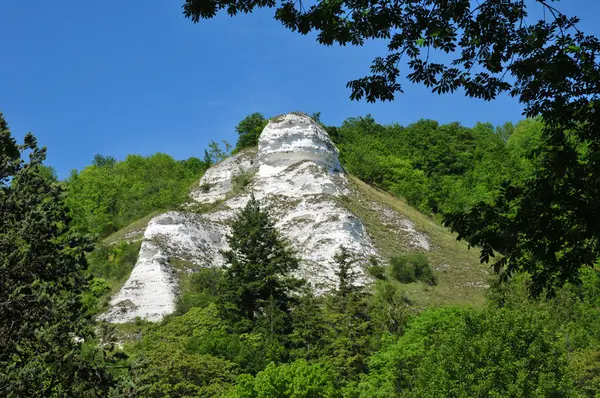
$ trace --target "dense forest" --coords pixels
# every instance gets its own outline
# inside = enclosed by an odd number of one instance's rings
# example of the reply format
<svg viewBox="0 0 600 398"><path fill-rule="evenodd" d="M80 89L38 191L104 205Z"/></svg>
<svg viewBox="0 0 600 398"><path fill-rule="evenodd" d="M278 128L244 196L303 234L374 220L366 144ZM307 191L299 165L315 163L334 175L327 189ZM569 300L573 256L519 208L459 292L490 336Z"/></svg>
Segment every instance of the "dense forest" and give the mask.
<svg viewBox="0 0 600 398"><path fill-rule="evenodd" d="M413 306L402 287L408 283L436 284L436 276L426 256L416 254L391 257L388 266L375 266L369 270L375 280L371 286L355 286L351 264L355 259L342 247L335 257L339 284L329 294L317 296L303 281L289 276L299 263L283 238L273 228L273 222L258 201L251 200L234 221L226 269L205 269L180 279L184 287L175 313L156 325L142 320L120 326L94 322L94 317L106 308L108 295L122 284L136 261L139 242L110 243L109 234L156 211L182 206L189 191L207 168L229 155L229 144L223 150L213 141L203 160L192 158L179 162L162 153L146 157L132 155L121 161L97 154L91 165L60 182L43 165L21 164L8 190L20 189L29 173L55 189L57 206L64 206L63 234L85 241L66 240L82 253L96 240L95 249L87 254L87 269L80 268L78 287L63 285L74 297L57 296L56 300L80 302L79 307L69 310L78 324L37 336L21 335L18 340L31 343L3 349L1 379L9 396L44 391L42 395L63 394L135 397L392 397L455 396L550 397L555 396L594 397L600 389L600 272L585 267L578 283L568 283L536 298L530 296L531 277L524 272L501 284L495 276L483 307L444 306L424 309ZM481 201L492 201L504 179L523 181L537 168L536 154L543 124L531 119L496 127L481 123L471 128L455 123L444 125L426 119L407 126L378 124L371 116L347 119L341 126L324 126L338 147L344 168L367 182L389 191L438 220L447 211L464 210ZM70 356L40 358L30 349L41 339L64 338L66 332L88 337L84 344L67 347ZM258 136L268 119L257 113L242 120L237 128L240 138L233 152L257 145ZM54 376L55 372L75 372L76 378ZM32 380L30 387L18 386L27 376ZM69 309L57 304L57 317ZM23 297L19 287L12 297ZM72 364L63 358L78 358Z"/></svg>
<svg viewBox="0 0 600 398"><path fill-rule="evenodd" d="M425 212L433 214L465 209L481 201L490 201L497 193L501 182L507 179L524 180L531 167L532 158L526 155L534 150L541 131L541 122L534 120L525 120L515 125L508 123L498 128L481 122L472 128L466 128L457 123L442 125L430 120L423 120L405 127L397 125L381 126L368 116L363 118L354 118L346 120L341 127L329 127L328 131L340 149L342 162L348 171L364 180L405 198L412 205Z"/></svg>
<svg viewBox="0 0 600 398"><path fill-rule="evenodd" d="M117 161L114 157L97 154L94 158L92 164L79 172L74 170L65 182L67 193L65 200L73 220L73 227L80 232L102 237L114 232L136 220L156 211L172 209L186 201L191 185L197 182L204 172L212 165L224 159L229 151L229 144L224 141L224 149L212 140L202 159L192 157L186 160L178 161L166 154L158 153L151 156L129 155L124 161Z"/></svg>

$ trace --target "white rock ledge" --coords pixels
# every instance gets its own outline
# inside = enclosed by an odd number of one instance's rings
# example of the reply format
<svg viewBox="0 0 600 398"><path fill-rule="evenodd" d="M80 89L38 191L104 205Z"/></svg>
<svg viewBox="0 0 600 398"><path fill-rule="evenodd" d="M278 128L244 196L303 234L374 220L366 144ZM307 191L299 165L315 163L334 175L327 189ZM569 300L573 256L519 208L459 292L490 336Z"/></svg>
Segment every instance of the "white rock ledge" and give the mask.
<svg viewBox="0 0 600 398"><path fill-rule="evenodd" d="M302 161L309 161L323 166L334 171L342 171L338 156L338 151L323 128L306 115L292 113L280 116L266 126L259 139L259 150L258 154L259 168L259 175L264 176L271 175L281 171L287 167Z"/></svg>

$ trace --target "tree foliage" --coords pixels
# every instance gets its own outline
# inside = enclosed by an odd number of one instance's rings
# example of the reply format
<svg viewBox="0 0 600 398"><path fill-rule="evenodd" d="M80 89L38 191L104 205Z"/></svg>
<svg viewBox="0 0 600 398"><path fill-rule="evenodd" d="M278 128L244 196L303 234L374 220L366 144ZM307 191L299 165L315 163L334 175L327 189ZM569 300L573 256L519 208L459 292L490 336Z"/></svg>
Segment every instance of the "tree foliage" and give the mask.
<svg viewBox="0 0 600 398"><path fill-rule="evenodd" d="M600 154L597 138L591 135L596 121L590 121L574 126L572 122L555 124L555 128L548 125L543 130L544 137L528 164L536 164L526 180L506 181L497 197L490 203L479 203L467 212L452 212L445 216L445 224L458 233L459 239L466 239L471 245L481 247L481 262L488 262L499 253L500 257L493 262L493 268L507 281L515 272L526 271L531 274L534 282L531 286L532 294L539 295L546 289L551 291L569 281L574 282L578 280L581 265L591 266L600 256L600 214L595 202L600 192ZM589 114L593 120L598 116ZM590 102L591 108L598 106Z"/></svg>
<svg viewBox="0 0 600 398"><path fill-rule="evenodd" d="M87 266L85 253L90 247L90 242L70 228L70 219L63 199L64 193L62 185L49 175L42 164L46 155L46 149L38 147L36 140L31 134L26 134L23 144L19 144L12 138L6 122L0 113L0 395L9 397L28 396L96 396L106 392L111 383L110 377L93 357L86 354L86 342L93 339L93 331L82 300L87 287L84 272ZM103 350L92 349L102 358Z"/></svg>
<svg viewBox="0 0 600 398"><path fill-rule="evenodd" d="M366 289L358 279L356 258L342 245L333 257L336 267L335 273L338 279L337 287L328 298L325 309L325 320L328 326L328 335L325 339L326 343L325 350L338 373L348 380L355 380L358 374L365 370L365 362L368 355L372 330L370 315L368 311L368 301L369 295Z"/></svg>
<svg viewBox="0 0 600 398"><path fill-rule="evenodd" d="M254 113L245 117L235 128L239 136L237 141L235 150L238 151L247 147L257 146L259 137L265 127L268 123L268 121L261 113Z"/></svg>
<svg viewBox="0 0 600 398"><path fill-rule="evenodd" d="M177 161L165 154L158 153L148 157L129 155L124 161L118 162L113 158L96 154L93 164L79 172L73 171L67 181L67 191L66 202L70 209L74 228L82 232L101 236L105 236L154 211L172 208L187 200L191 185L196 182L210 165L194 157L183 161Z"/></svg>
<svg viewBox="0 0 600 398"><path fill-rule="evenodd" d="M204 162L209 166L219 163L225 159L230 155L231 150L231 146L226 140L222 140L224 148L223 150L218 143L213 140L211 140L208 145L209 146L208 150L205 150L205 155Z"/></svg>
<svg viewBox="0 0 600 398"><path fill-rule="evenodd" d="M476 3L465 0L404 0L392 2L357 2L346 0L337 2L319 1L307 7L300 3L284 1L249 1L240 3L223 0L185 0L184 15L195 22L215 17L219 11L224 10L232 16L242 13L251 13L258 8L270 8L275 10L274 15L286 28L304 35L315 32L318 42L325 45L333 44L362 46L374 39L386 40L388 53L378 57L372 63L370 75L347 83L353 99L365 98L371 102L378 100L393 100L396 93L403 91L399 82L401 65L406 65L409 72L406 76L409 81L423 84L432 89L432 93L445 93L463 89L466 95L489 100L495 98L502 92L508 92L526 102L532 99L531 93L538 92L540 82L531 78L541 70L548 70L559 63L570 62L578 57L577 51L584 51L598 44L594 38L578 33L574 36L563 33L576 25L578 19L565 16L545 0L488 0ZM553 17L530 23L529 6L538 5ZM508 71L516 78L509 80L504 77Z"/></svg>
<svg viewBox="0 0 600 398"><path fill-rule="evenodd" d="M443 125L431 120L421 120L407 126L378 124L371 116L358 118L349 118L339 127L327 126L328 132L339 148L341 161L345 169L368 183L378 186L406 199L410 204L427 213L441 213L468 209L480 201L491 202L499 191L500 183L510 176L522 179L533 167L524 160L527 153L535 148L535 141L529 138L538 134L541 127L526 120L513 127L516 132L507 144L490 124L479 123L470 129L457 123Z"/></svg>
<svg viewBox="0 0 600 398"><path fill-rule="evenodd" d="M564 356L564 349L555 330L549 330L544 327L545 320L540 313L503 309L489 312L477 310L457 309L437 309L425 312L409 324L406 334L377 353L370 359L370 370L361 383L361 396L380 397L402 397L447 396L459 397L488 396L518 397L529 396L537 397L568 396L573 393Z"/></svg>
<svg viewBox="0 0 600 398"><path fill-rule="evenodd" d="M289 364L277 365L273 363L269 364L266 369L258 373L254 378L249 376L241 377L235 391L230 397L249 398L277 398L281 397L300 398L342 398L341 393L338 389L338 376L327 361L310 363L302 358Z"/></svg>
<svg viewBox="0 0 600 398"><path fill-rule="evenodd" d="M309 287L307 287L298 301L291 314L292 322L292 331L289 337L291 345L291 356L298 358L311 359L319 357L322 354L325 342L323 337L327 331L327 327L323 310L323 298L315 296L314 291Z"/></svg>
<svg viewBox="0 0 600 398"><path fill-rule="evenodd" d="M247 204L236 216L233 221L231 233L227 238L230 250L223 252L227 266L223 280L222 299L226 308L231 309L234 315L253 322L259 316L267 311L270 305L274 305L271 309L276 309L285 313L289 312L292 299L291 293L299 288L303 282L290 275L298 268L299 261L287 242L281 237L267 211L266 212L252 195Z"/></svg>
<svg viewBox="0 0 600 398"><path fill-rule="evenodd" d="M225 325L219 317L217 308L212 304L204 308L194 308L182 316L173 319L161 328L149 331L133 349L130 374L132 386L130 392L131 396L150 397L210 397L222 395L231 388L237 372L237 365L225 357L235 349L233 344L226 350L218 352L219 342L227 344L228 340L225 331Z"/></svg>

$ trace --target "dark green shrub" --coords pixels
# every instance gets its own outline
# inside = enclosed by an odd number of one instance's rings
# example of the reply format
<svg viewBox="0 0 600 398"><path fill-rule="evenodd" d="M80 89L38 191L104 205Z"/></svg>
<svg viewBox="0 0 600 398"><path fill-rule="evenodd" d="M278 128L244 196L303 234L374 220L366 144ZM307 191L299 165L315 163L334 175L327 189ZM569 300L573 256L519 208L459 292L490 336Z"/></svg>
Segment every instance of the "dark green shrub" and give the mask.
<svg viewBox="0 0 600 398"><path fill-rule="evenodd" d="M176 303L176 313L180 315L187 313L192 307L205 307L212 303L216 302L219 292L219 287L222 277L222 270L215 268L203 268L192 274L186 276L180 281L181 291Z"/></svg>
<svg viewBox="0 0 600 398"><path fill-rule="evenodd" d="M417 276L417 279L432 286L437 284L437 279L434 274L432 269L428 264L427 267L423 268L421 271L419 276Z"/></svg>
<svg viewBox="0 0 600 398"><path fill-rule="evenodd" d="M397 256L392 258L390 262L392 277L402 283L409 283L416 282L415 269L413 264L409 262L407 256Z"/></svg>
<svg viewBox="0 0 600 398"><path fill-rule="evenodd" d="M417 253L406 255L393 257L390 262L392 277L402 283L409 283L419 281L432 285L436 285L436 279L427 257L421 253Z"/></svg>
<svg viewBox="0 0 600 398"><path fill-rule="evenodd" d="M386 269L384 266L380 265L378 258L374 256L370 256L368 260L367 271L369 275L376 279L381 280L387 280Z"/></svg>
<svg viewBox="0 0 600 398"><path fill-rule="evenodd" d="M415 272L415 276L417 280L427 283L431 285L436 285L436 279L434 275L428 259L423 253L417 253L406 256L409 262L413 264Z"/></svg>
<svg viewBox="0 0 600 398"><path fill-rule="evenodd" d="M369 275L376 279L381 280L385 280L386 278L385 271L385 267L378 265L374 265L367 268L367 273L368 271Z"/></svg>
<svg viewBox="0 0 600 398"><path fill-rule="evenodd" d="M200 185L200 191L204 193L208 193L210 190L212 186L213 185L206 182L205 182Z"/></svg>

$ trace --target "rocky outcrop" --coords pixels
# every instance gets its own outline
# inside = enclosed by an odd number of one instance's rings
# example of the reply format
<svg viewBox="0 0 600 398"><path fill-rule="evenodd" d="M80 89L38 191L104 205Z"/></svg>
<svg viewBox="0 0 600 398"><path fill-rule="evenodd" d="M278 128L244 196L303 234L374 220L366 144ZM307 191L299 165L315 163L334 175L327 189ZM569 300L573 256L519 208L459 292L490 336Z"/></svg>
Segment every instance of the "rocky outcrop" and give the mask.
<svg viewBox="0 0 600 398"><path fill-rule="evenodd" d="M232 189L232 185L236 177L256 170L258 166L256 159L256 150L247 150L230 157L222 161L218 165L207 170L200 182L198 186L191 191L190 195L193 200L200 203L209 203L225 199L227 195Z"/></svg>
<svg viewBox="0 0 600 398"><path fill-rule="evenodd" d="M224 261L219 251L228 247L223 235L224 229L222 223L214 222L195 213L169 212L153 218L149 223L145 231L137 262L129 278L120 290L111 300L111 309L100 318L107 321L118 323L134 320L137 316L152 321L159 321L165 314L173 313L177 292L177 280L169 260L175 257L202 267L221 266Z"/></svg>
<svg viewBox="0 0 600 398"><path fill-rule="evenodd" d="M259 140L258 158L261 176L276 174L299 162L310 162L333 172L338 172L342 171L338 156L338 151L325 131L315 122L306 115L292 113L277 117L264 128Z"/></svg>
<svg viewBox="0 0 600 398"><path fill-rule="evenodd" d="M327 290L337 283L333 256L342 244L359 259L355 264L360 284L369 282L363 265L371 258L379 256L363 223L340 203L344 196L351 194L346 176L339 162L337 149L321 126L304 114L286 114L271 120L260 136L258 150L247 150L229 158L209 169L190 195L194 202L202 205L200 214L193 212L194 205L190 205L190 212L170 212L153 218L146 229L138 261L130 277L119 293L111 301L112 309L102 317L109 322L127 322L139 317L156 320L173 311L178 285L168 259L179 258L200 267L218 267L224 264L219 251L227 248L226 236L229 231L229 222L237 210L246 204L251 193L268 208L280 231L292 244L302 261L298 274L309 282L319 291ZM428 249L427 238L405 223L402 229L417 246ZM206 206L214 203L214 208L207 211Z"/></svg>

